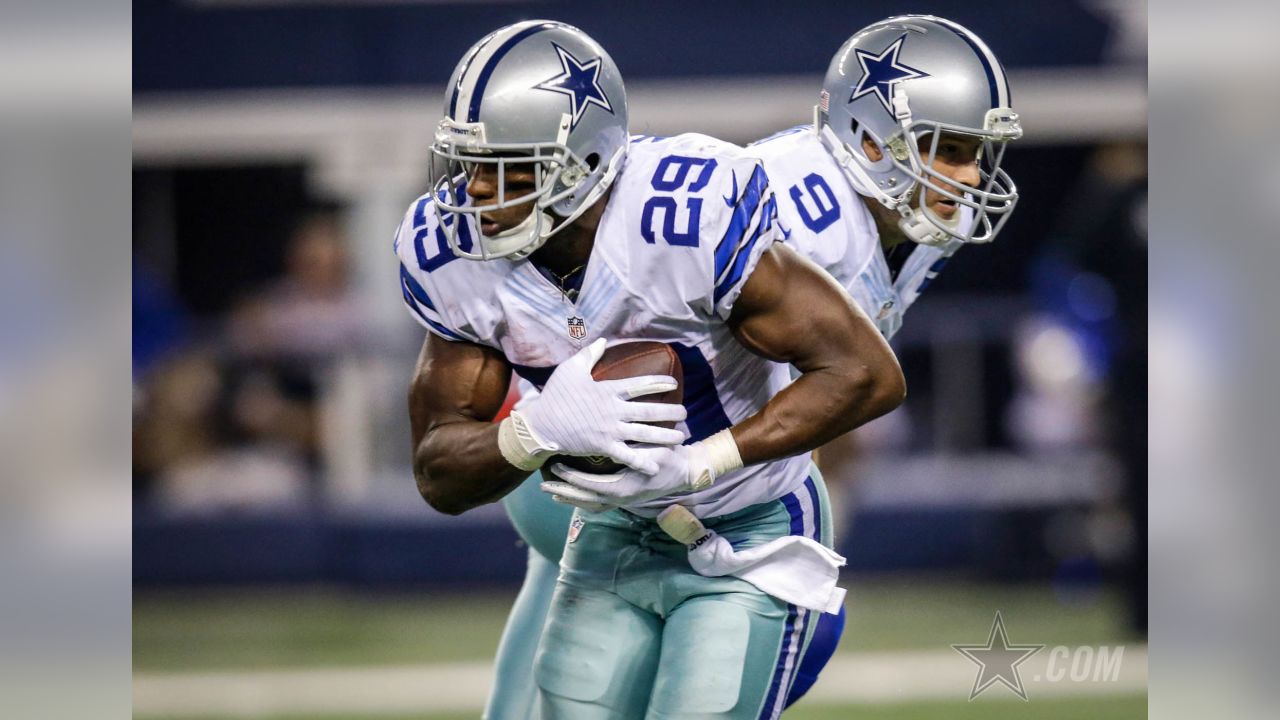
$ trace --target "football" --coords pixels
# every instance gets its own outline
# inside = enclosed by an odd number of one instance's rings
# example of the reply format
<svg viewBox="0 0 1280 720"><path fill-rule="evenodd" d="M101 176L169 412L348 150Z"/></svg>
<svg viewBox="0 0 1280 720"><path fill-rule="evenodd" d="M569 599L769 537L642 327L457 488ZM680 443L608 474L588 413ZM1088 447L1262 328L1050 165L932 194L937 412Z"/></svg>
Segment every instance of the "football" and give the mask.
<svg viewBox="0 0 1280 720"><path fill-rule="evenodd" d="M653 341L634 341L620 344L607 348L592 370L592 377L597 380L609 380L651 375L669 375L676 380L677 387L668 392L637 397L634 401L680 404L683 400L683 378L682 367L678 356L669 345ZM612 473L621 471L625 466L608 457L558 455L553 457L543 466L549 468L558 462L585 472L598 473ZM672 428L675 423L658 423Z"/></svg>

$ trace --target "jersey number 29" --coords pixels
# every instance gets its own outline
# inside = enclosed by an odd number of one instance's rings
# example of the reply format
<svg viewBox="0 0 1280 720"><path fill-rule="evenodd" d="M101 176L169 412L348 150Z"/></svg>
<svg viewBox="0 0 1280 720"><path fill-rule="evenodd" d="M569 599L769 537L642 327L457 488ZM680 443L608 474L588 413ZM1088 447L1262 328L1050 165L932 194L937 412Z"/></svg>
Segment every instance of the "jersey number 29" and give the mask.
<svg viewBox="0 0 1280 720"><path fill-rule="evenodd" d="M699 243L699 229L703 198L690 197L686 200L684 230L676 230L677 217L679 210L676 198L670 195L654 195L644 203L641 220L641 233L646 242L652 244L656 243L655 216L661 212L661 223L658 229L664 241L673 246L697 247ZM715 159L673 155L662 158L650 182L654 190L663 193L672 193L683 188L692 194L706 188L717 164ZM696 175L691 170L698 168Z"/></svg>

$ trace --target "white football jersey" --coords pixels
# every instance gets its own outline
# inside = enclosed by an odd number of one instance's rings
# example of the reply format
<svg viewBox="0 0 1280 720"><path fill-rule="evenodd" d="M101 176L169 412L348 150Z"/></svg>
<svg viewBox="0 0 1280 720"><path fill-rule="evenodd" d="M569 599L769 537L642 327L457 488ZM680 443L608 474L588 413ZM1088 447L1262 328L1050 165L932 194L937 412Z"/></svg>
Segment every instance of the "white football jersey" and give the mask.
<svg viewBox="0 0 1280 720"><path fill-rule="evenodd" d="M614 343L645 339L668 343L681 359L688 420L682 426L695 442L752 416L790 381L787 367L749 353L734 337L724 321L762 254L783 236L776 222L776 201L761 163L735 146L702 135L688 134L669 138L633 137L624 165L613 186L576 301L571 301L529 262L501 259L479 262L456 257L449 248L429 193L413 203L398 230L395 246L399 259L402 295L413 315L429 330L446 339L482 344L499 350L520 376L541 388L556 366L599 337ZM713 517L786 495L799 487L807 476L810 460L807 454L742 469L720 478L712 487L691 495L656 500L628 509L651 517L676 501L703 517ZM464 248L479 231L473 226L460 228L459 242Z"/></svg>
<svg viewBox="0 0 1280 720"><path fill-rule="evenodd" d="M762 159L778 199L779 220L787 243L828 271L849 293L889 340L902 326L905 312L963 243L953 240L938 246L916 245L895 278L891 274L871 212L810 125L786 130L749 146L747 152ZM961 208L967 216L961 222L972 222L972 210Z"/></svg>

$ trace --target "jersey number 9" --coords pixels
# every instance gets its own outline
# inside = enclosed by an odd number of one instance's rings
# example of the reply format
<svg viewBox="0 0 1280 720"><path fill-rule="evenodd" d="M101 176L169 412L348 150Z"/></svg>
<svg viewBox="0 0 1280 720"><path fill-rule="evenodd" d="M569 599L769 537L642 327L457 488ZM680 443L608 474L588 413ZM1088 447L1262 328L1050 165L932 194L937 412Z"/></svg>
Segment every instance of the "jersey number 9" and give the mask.
<svg viewBox="0 0 1280 720"><path fill-rule="evenodd" d="M841 216L841 210L832 190L823 177L816 173L811 173L803 179L804 190L803 194L799 183L790 188L789 194L796 207L802 221L811 232L820 233L836 221ZM806 195L814 210L810 212L802 195Z"/></svg>

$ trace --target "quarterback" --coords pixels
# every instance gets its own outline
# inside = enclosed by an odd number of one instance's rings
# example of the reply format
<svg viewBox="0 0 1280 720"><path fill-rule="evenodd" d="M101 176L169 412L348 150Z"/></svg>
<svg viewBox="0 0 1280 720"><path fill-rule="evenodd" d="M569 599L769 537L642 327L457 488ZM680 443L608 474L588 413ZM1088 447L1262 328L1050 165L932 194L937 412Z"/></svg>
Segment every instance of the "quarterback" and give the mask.
<svg viewBox="0 0 1280 720"><path fill-rule="evenodd" d="M835 54L825 78L813 124L793 128L752 144L748 150L762 161L779 195L779 221L788 234L787 243L829 272L871 318L888 340L901 328L905 313L956 251L965 244L991 242L1008 219L1018 199L1014 183L1001 166L1006 143L1022 136L1018 115L1013 113L1006 71L980 37L958 24L935 16L911 15L888 18L859 30ZM791 692L796 698L809 688L835 648L843 628L841 617L822 615ZM820 463L830 474L838 471Z"/></svg>
<svg viewBox="0 0 1280 720"><path fill-rule="evenodd" d="M507 495L553 455L607 456L627 466L619 473L595 476L556 465L540 487L559 501L577 506L534 668L544 718L707 717L778 717L818 614L838 606L838 587L787 593L787 583L766 584L760 566L775 578L813 578L812 568L835 568L824 490L807 451L899 405L906 391L900 369L884 338L831 277L785 245L765 168L739 148L697 134L628 142L626 96L618 70L603 49L577 29L556 22L530 21L499 29L468 50L449 81L445 112L433 145L433 189L410 206L395 238L404 301L429 331L409 390L414 472L422 496L437 510L456 514ZM669 344L683 367L683 405L643 402L644 396L672 389L674 379L658 376L596 382L590 372L607 345L631 339ZM691 551L659 522L674 507L733 551L752 553L753 569L693 569ZM541 391L500 423L493 424L513 371ZM677 422L675 430L647 423ZM791 382L787 364L801 373Z"/></svg>
<svg viewBox="0 0 1280 720"><path fill-rule="evenodd" d="M762 159L772 185L778 189L778 212L786 243L827 270L890 339L901 328L904 313L960 247L969 242L991 242L1011 212L1018 196L1010 178L1000 167L1004 144L1021 136L1004 69L980 37L952 21L930 16L900 16L877 22L855 33L834 56L815 109L815 123L785 131L748 146L749 154ZM498 655L497 682L485 715L492 719L537 717L530 665L549 605L571 512L538 489L538 475L503 498L504 506L529 547L526 579L511 613ZM804 648L787 704L803 695L833 651L842 629L842 617L822 614L811 643Z"/></svg>

